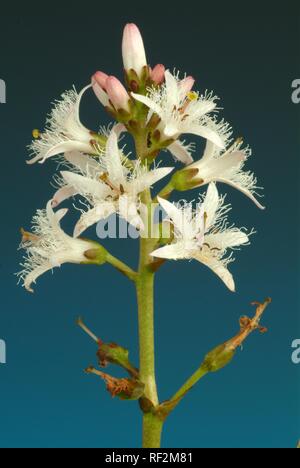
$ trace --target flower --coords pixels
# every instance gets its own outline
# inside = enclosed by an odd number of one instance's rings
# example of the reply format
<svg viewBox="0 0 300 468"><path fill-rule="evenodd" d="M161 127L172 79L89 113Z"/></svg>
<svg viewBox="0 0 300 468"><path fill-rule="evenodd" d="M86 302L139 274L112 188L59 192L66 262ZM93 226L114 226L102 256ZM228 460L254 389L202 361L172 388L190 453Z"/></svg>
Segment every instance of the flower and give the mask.
<svg viewBox="0 0 300 468"><path fill-rule="evenodd" d="M172 75L168 69L165 73L165 82L162 86L149 88L147 96L135 93L131 93L132 97L146 105L149 109L148 122L154 113L158 115L160 119L157 129L159 130L162 141L167 140L176 140L181 134L186 133L194 134L210 140L219 147L224 147L224 142L221 136L208 125L210 121L208 114L215 110L216 106L216 97L211 94L199 95L195 92L191 90L195 80L189 76L180 81L177 75ZM174 152L175 157L179 155ZM168 148L172 151L172 147Z"/></svg>
<svg viewBox="0 0 300 468"><path fill-rule="evenodd" d="M91 158L85 159L85 166L80 156L73 155L72 163L77 167L77 172L63 171L61 173L63 179L62 186L54 196L54 201L56 205L70 196L78 194L84 197L87 201L89 209L83 212L74 230L74 237L78 236L90 226L116 212L136 228L143 229L143 222L138 212L140 203L139 194L170 173L174 169L170 167L159 168L148 171L141 161L129 161L118 148L118 136L114 126L108 138L105 154L99 157L98 161Z"/></svg>
<svg viewBox="0 0 300 468"><path fill-rule="evenodd" d="M61 101L56 101L54 107L49 115L47 119L45 132L40 135L39 138L35 139L29 147L34 157L27 162L31 164L37 161L42 163L49 157L74 150L78 150L87 153L97 153L97 144L94 138L97 138L97 135L87 129L81 122L79 116L79 108L82 97L84 93L90 86L88 85L78 94L74 88L63 93Z"/></svg>
<svg viewBox="0 0 300 468"><path fill-rule="evenodd" d="M195 187L201 186L209 183L213 181L225 183L239 190L251 199L260 209L265 209L254 196L257 188L257 180L252 172L243 170L245 164L247 160L251 155L251 151L249 147L242 149L243 141L240 137L234 143L229 145L224 151L220 150L214 143L208 141L203 155L201 159L186 167L181 172L192 170L193 172L196 168L196 174L189 182ZM227 140L230 134L229 126L222 121L218 126L220 131L222 131Z"/></svg>
<svg viewBox="0 0 300 468"><path fill-rule="evenodd" d="M156 64L153 69L150 69L150 79L157 85L158 85L162 84L165 78L165 66L162 64Z"/></svg>
<svg viewBox="0 0 300 468"><path fill-rule="evenodd" d="M33 219L33 223L32 233L22 231L23 236L21 245L27 252L27 257L24 257L24 261L22 265L23 270L17 274L22 281L24 286L28 291L33 292L31 284L36 282L37 278L47 271L60 266L64 263L88 263L88 252L94 252L98 249L101 250L101 246L95 242L71 237L64 232L60 226L60 222L67 212L67 209L63 209L53 212L50 199L45 210L38 210Z"/></svg>
<svg viewBox="0 0 300 468"><path fill-rule="evenodd" d="M210 183L205 197L202 203L198 205L195 212L190 203L186 203L183 207L173 204L162 198L158 198L161 205L166 212L170 221L174 227L174 235L175 241L170 244L154 250L151 254L151 256L168 259L195 259L209 267L225 284L232 291L236 290L232 275L227 268L228 264L233 261L232 254L225 256L228 249L232 249L248 242L249 240L248 235L244 231L233 226L228 226L227 221L227 213L230 209L230 205L224 205L224 198L219 197L215 183Z"/></svg>
<svg viewBox="0 0 300 468"><path fill-rule="evenodd" d="M101 71L97 71L92 77L91 81L93 90L94 90L95 94L103 106L112 111L117 110L115 111L123 110L129 113L130 111L129 102L131 98L122 84L116 77L107 75Z"/></svg>
<svg viewBox="0 0 300 468"><path fill-rule="evenodd" d="M138 28L135 24L131 23L126 25L123 32L122 47L122 53L124 68L127 71L134 70L140 79L142 74L143 70L147 65L147 61L142 37L140 32Z"/></svg>

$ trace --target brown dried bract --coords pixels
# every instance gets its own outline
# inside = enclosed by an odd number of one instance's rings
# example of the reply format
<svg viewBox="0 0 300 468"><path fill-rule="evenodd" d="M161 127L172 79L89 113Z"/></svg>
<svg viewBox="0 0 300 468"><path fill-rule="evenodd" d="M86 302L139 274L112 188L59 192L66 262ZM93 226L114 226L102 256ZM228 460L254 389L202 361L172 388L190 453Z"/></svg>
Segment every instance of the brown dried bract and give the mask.
<svg viewBox="0 0 300 468"><path fill-rule="evenodd" d="M252 305L256 305L256 311L254 316L251 320L247 315L240 318L240 332L236 336L229 340L225 343L227 350L233 350L237 349L237 347L241 346L244 341L254 330L258 329L261 333L265 333L267 330L267 328L261 326L260 323L261 318L266 308L271 302L271 298L266 298L264 302L262 303L255 301L250 304Z"/></svg>

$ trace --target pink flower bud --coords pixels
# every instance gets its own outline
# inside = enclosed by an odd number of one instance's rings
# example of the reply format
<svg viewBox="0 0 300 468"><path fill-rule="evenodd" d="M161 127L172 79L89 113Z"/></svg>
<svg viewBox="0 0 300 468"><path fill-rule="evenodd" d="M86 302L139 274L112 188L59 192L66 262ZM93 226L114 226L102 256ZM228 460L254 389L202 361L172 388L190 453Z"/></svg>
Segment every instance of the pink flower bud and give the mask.
<svg viewBox="0 0 300 468"><path fill-rule="evenodd" d="M113 76L109 76L106 80L105 85L106 90L110 100L116 109L122 109L128 112L130 111L129 104L130 97L127 92L125 88L122 84L117 78Z"/></svg>
<svg viewBox="0 0 300 468"><path fill-rule="evenodd" d="M159 85L160 84L164 81L165 75L165 69L164 65L160 64L157 64L152 70L150 74L150 77L152 81Z"/></svg>
<svg viewBox="0 0 300 468"><path fill-rule="evenodd" d="M187 77L182 80L181 80L180 84L181 90L182 90L184 94L186 94L191 91L195 82L195 79L191 76L187 76Z"/></svg>
<svg viewBox="0 0 300 468"><path fill-rule="evenodd" d="M92 83L94 79L100 87L105 90L105 86L106 80L108 77L109 76L105 73L101 71L97 71L92 77Z"/></svg>
<svg viewBox="0 0 300 468"><path fill-rule="evenodd" d="M138 28L135 24L131 23L126 25L123 32L122 49L123 62L125 70L133 69L140 77L143 67L147 64L143 41L142 37Z"/></svg>
<svg viewBox="0 0 300 468"><path fill-rule="evenodd" d="M109 100L108 96L106 92L103 88L105 88L105 82L108 76L105 73L101 72L97 72L92 76L91 81L92 87L95 94L98 99L104 107L110 107ZM106 77L104 82L104 76Z"/></svg>

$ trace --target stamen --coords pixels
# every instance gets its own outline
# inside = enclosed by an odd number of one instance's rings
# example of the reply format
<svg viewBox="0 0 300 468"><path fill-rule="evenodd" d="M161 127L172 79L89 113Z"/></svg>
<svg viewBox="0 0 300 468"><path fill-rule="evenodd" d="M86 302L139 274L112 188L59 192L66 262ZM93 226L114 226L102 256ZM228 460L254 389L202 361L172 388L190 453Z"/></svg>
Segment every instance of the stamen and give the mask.
<svg viewBox="0 0 300 468"><path fill-rule="evenodd" d="M108 173L103 173L103 174L99 176L99 179L105 183L107 185L114 191L115 191L120 194L122 194L124 193L124 189L123 186L120 185L120 189L119 189L111 183L111 182L108 177ZM122 191L123 188L123 193ZM122 186L122 190L121 188Z"/></svg>
<svg viewBox="0 0 300 468"><path fill-rule="evenodd" d="M39 236L36 235L26 231L22 228L20 230L22 237L22 242L37 242L39 240Z"/></svg>
<svg viewBox="0 0 300 468"><path fill-rule="evenodd" d="M41 134L39 130L37 129L33 129L32 132L32 136L35 140L36 139L40 138Z"/></svg>
<svg viewBox="0 0 300 468"><path fill-rule="evenodd" d="M187 99L190 101L197 100L198 98L198 93L195 91L191 91L187 93Z"/></svg>

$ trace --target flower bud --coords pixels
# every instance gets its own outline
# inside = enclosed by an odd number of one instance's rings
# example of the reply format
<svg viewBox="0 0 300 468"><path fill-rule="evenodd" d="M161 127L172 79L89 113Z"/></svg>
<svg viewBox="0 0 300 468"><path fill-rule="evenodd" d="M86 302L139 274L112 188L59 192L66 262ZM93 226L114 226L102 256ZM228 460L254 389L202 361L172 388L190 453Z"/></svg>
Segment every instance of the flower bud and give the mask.
<svg viewBox="0 0 300 468"><path fill-rule="evenodd" d="M164 65L160 64L158 64L151 70L150 74L150 78L155 84L159 85L164 81L165 77L165 69Z"/></svg>
<svg viewBox="0 0 300 468"><path fill-rule="evenodd" d="M126 112L130 112L129 104L130 98L125 88L122 84L117 78L113 76L108 76L105 83L106 90L110 100L116 109L117 110L125 110Z"/></svg>
<svg viewBox="0 0 300 468"><path fill-rule="evenodd" d="M147 64L144 46L142 37L138 28L135 24L131 23L125 26L123 34L122 47L123 64L126 71L133 69L137 74L140 78L142 73L143 69Z"/></svg>
<svg viewBox="0 0 300 468"><path fill-rule="evenodd" d="M183 91L185 95L189 93L192 89L195 82L195 79L191 76L187 76L187 77L182 80L181 79L180 86L181 90Z"/></svg>
<svg viewBox="0 0 300 468"><path fill-rule="evenodd" d="M92 81L96 81L99 86L104 90L105 90L106 82L108 75L105 73L101 71L97 71L92 77Z"/></svg>
<svg viewBox="0 0 300 468"><path fill-rule="evenodd" d="M105 84L106 80L108 77L105 73L98 71L92 76L91 81L92 87L95 94L98 99L104 107L110 107L109 99L107 94L105 90Z"/></svg>

